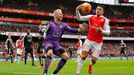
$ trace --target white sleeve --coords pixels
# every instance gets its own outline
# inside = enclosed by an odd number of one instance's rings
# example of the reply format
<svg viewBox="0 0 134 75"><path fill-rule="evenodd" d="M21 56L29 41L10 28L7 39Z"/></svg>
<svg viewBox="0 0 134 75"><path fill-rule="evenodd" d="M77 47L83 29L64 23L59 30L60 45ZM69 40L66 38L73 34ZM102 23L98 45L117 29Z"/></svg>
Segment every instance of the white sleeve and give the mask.
<svg viewBox="0 0 134 75"><path fill-rule="evenodd" d="M82 40L80 40L80 48L82 45Z"/></svg>
<svg viewBox="0 0 134 75"><path fill-rule="evenodd" d="M104 25L104 30L102 30L102 33L105 35L110 35L110 31L109 20L107 18L106 21Z"/></svg>
<svg viewBox="0 0 134 75"><path fill-rule="evenodd" d="M12 39L9 40L13 47L15 47L13 43Z"/></svg>
<svg viewBox="0 0 134 75"><path fill-rule="evenodd" d="M18 39L16 42L16 48L18 45Z"/></svg>
<svg viewBox="0 0 134 75"><path fill-rule="evenodd" d="M7 37L6 43L5 41L6 44L6 46L9 39Z"/></svg>
<svg viewBox="0 0 134 75"><path fill-rule="evenodd" d="M89 19L92 15L81 16L80 12L78 11L80 10L76 10L76 14L77 20L82 21L89 21Z"/></svg>
<svg viewBox="0 0 134 75"><path fill-rule="evenodd" d="M23 43L24 41L26 36L25 35L22 39Z"/></svg>
<svg viewBox="0 0 134 75"><path fill-rule="evenodd" d="M123 42L124 46L125 48L126 46L125 42L124 44Z"/></svg>

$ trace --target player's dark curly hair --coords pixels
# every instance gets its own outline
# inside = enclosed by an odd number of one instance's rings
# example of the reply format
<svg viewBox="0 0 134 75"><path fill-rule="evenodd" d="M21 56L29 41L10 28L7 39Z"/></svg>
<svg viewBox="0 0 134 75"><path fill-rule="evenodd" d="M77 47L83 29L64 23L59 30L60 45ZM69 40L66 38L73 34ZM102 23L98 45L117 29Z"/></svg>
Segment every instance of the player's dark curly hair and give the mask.
<svg viewBox="0 0 134 75"><path fill-rule="evenodd" d="M104 5L97 5L98 8L98 6L103 8L104 11L105 7Z"/></svg>

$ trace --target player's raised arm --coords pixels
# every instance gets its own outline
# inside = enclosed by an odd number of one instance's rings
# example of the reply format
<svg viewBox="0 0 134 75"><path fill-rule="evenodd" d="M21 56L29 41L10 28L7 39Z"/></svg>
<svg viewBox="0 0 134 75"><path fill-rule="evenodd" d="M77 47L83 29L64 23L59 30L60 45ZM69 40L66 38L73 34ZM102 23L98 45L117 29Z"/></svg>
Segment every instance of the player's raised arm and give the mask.
<svg viewBox="0 0 134 75"><path fill-rule="evenodd" d="M80 12L78 11L81 10L81 5L80 5L76 7L76 14L77 20L84 21L89 21L89 19L92 15L81 16Z"/></svg>
<svg viewBox="0 0 134 75"><path fill-rule="evenodd" d="M8 50L7 43L9 39L6 39L5 46L7 51L7 48Z"/></svg>
<svg viewBox="0 0 134 75"><path fill-rule="evenodd" d="M123 41L123 47L126 47L126 45Z"/></svg>

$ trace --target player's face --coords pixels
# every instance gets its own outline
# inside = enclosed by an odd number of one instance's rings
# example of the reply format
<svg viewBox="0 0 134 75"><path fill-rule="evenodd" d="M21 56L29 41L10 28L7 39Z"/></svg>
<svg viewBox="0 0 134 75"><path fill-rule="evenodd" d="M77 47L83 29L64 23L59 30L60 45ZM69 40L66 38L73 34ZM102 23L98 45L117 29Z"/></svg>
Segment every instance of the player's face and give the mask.
<svg viewBox="0 0 134 75"><path fill-rule="evenodd" d="M80 39L80 37L77 38Z"/></svg>
<svg viewBox="0 0 134 75"><path fill-rule="evenodd" d="M61 21L63 17L63 15L61 11L60 11L56 13L55 16L57 20Z"/></svg>
<svg viewBox="0 0 134 75"><path fill-rule="evenodd" d="M31 31L29 29L27 32L27 35L29 35Z"/></svg>
<svg viewBox="0 0 134 75"><path fill-rule="evenodd" d="M98 6L97 5L96 11L96 15L101 16L104 14L104 11L102 7Z"/></svg>
<svg viewBox="0 0 134 75"><path fill-rule="evenodd" d="M19 39L22 39L22 36L20 36Z"/></svg>

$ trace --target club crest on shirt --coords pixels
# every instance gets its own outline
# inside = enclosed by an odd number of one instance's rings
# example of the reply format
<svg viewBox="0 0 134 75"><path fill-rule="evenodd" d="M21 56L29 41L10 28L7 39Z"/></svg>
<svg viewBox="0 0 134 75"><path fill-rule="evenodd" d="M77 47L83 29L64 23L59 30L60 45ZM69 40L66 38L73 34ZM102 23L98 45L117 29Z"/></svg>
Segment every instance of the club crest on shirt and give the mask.
<svg viewBox="0 0 134 75"><path fill-rule="evenodd" d="M101 19L101 22L104 22L104 19Z"/></svg>
<svg viewBox="0 0 134 75"><path fill-rule="evenodd" d="M61 26L60 24L60 28L63 28L62 24Z"/></svg>

